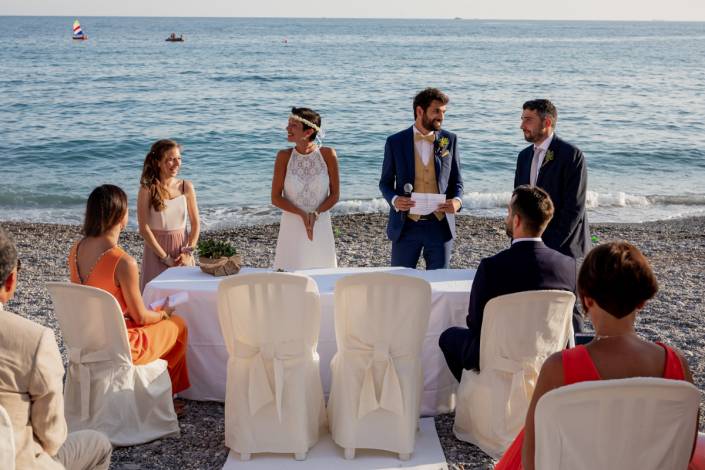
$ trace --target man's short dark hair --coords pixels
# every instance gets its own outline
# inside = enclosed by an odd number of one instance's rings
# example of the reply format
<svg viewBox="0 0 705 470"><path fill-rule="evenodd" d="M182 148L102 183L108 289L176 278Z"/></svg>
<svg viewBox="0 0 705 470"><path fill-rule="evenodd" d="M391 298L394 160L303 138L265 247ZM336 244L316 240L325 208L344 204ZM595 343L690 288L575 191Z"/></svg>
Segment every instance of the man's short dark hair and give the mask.
<svg viewBox="0 0 705 470"><path fill-rule="evenodd" d="M539 236L541 235L552 218L554 213L554 206L548 193L539 187L527 185L520 185L513 191L510 205L513 214L517 214L521 217L523 224L527 230Z"/></svg>
<svg viewBox="0 0 705 470"><path fill-rule="evenodd" d="M646 258L636 247L625 241L616 241L599 245L590 251L584 260L580 269L578 279L578 291L581 297L587 296L595 300L600 307L616 318L622 318L630 314L643 302L653 297L658 290L658 283Z"/></svg>
<svg viewBox="0 0 705 470"><path fill-rule="evenodd" d="M4 282L17 265L17 251L14 243L7 232L0 226L0 282L4 283Z"/></svg>
<svg viewBox="0 0 705 470"><path fill-rule="evenodd" d="M413 107L414 119L416 119L416 108L420 106L424 112L426 111L433 101L438 101L445 105L449 102L449 97L437 88L430 87L423 90L416 95L413 102Z"/></svg>
<svg viewBox="0 0 705 470"><path fill-rule="evenodd" d="M523 105L523 110L531 110L536 112L542 121L548 116L552 117L551 118L552 124L552 128L555 130L558 116L556 108L550 100L546 99L536 99L527 101Z"/></svg>

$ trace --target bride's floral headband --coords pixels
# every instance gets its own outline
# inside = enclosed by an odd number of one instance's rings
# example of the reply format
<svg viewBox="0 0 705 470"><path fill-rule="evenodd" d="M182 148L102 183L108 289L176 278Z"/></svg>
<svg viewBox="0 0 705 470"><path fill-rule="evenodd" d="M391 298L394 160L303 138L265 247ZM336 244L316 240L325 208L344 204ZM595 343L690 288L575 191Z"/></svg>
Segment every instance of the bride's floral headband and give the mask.
<svg viewBox="0 0 705 470"><path fill-rule="evenodd" d="M325 136L325 131L321 127L302 117L292 113L289 115L289 119L292 119L302 123L311 128L315 130L317 133L315 141L319 147L322 145L322 141Z"/></svg>
<svg viewBox="0 0 705 470"><path fill-rule="evenodd" d="M321 128L315 124L308 120L304 118L294 114L290 114L288 119L293 119L302 123L308 126L318 132L321 132Z"/></svg>

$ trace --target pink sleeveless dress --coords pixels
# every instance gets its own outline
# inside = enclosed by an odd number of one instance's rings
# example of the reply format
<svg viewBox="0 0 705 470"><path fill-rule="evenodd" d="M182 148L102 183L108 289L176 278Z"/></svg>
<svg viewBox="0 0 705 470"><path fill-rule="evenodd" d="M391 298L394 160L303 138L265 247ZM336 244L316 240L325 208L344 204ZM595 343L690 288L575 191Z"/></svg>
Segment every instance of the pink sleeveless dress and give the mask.
<svg viewBox="0 0 705 470"><path fill-rule="evenodd" d="M187 209L186 196L182 194L175 198L164 201L166 206L162 211L157 211L150 205L148 225L160 246L174 259L179 256L182 247L185 247L188 242L188 235L186 229L187 217L188 213ZM162 263L154 251L145 242L143 251L141 285L142 292L147 283L167 269L166 265Z"/></svg>

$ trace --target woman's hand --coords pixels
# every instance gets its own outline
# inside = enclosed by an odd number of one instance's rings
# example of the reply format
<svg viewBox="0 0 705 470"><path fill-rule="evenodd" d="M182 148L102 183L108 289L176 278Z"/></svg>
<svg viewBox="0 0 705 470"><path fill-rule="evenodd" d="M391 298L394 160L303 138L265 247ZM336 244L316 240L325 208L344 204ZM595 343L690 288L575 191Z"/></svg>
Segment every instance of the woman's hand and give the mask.
<svg viewBox="0 0 705 470"><path fill-rule="evenodd" d="M308 239L311 241L313 240L313 226L311 222L311 214L309 213L302 212L300 215L304 224Z"/></svg>
<svg viewBox="0 0 705 470"><path fill-rule="evenodd" d="M193 256L191 253L183 252L174 260L176 266L191 266L195 265L194 258L193 260Z"/></svg>
<svg viewBox="0 0 705 470"><path fill-rule="evenodd" d="M161 263L169 267L173 267L177 265L175 260L171 257L172 256L168 254L165 257L160 259Z"/></svg>
<svg viewBox="0 0 705 470"><path fill-rule="evenodd" d="M313 239L314 227L319 217L319 215L317 211L315 211L308 214L309 218L310 233L309 238L312 242Z"/></svg>

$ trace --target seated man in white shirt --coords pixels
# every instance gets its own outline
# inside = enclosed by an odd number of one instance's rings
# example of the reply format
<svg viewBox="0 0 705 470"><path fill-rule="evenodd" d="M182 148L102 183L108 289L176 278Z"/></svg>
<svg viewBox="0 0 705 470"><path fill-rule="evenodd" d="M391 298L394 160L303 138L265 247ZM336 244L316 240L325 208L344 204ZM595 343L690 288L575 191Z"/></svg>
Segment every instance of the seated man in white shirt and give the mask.
<svg viewBox="0 0 705 470"><path fill-rule="evenodd" d="M15 446L16 469L62 469L75 470L108 469L112 452L111 443L105 435L97 431L87 430L67 434L67 425L64 417L63 384L64 367L52 330L5 310L4 305L14 296L20 264L15 246L5 231L0 226L0 405L6 409L12 423Z"/></svg>
<svg viewBox="0 0 705 470"><path fill-rule="evenodd" d="M540 237L553 216L554 209L550 196L542 189L534 186L524 185L514 189L508 209L506 224L507 233L512 239L511 247L481 261L472 284L468 315L466 320L468 328L452 327L443 332L439 339L439 343L451 372L460 382L463 369L472 369L479 370L480 338L484 307L493 298L507 294L526 291L548 289L565 290L575 293L577 272L576 260L546 246Z"/></svg>

